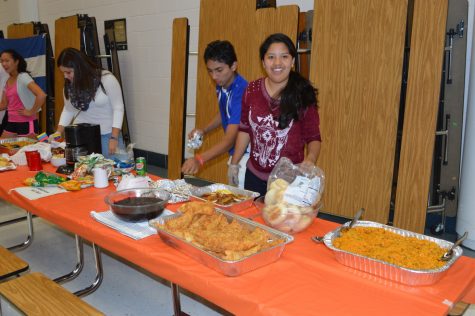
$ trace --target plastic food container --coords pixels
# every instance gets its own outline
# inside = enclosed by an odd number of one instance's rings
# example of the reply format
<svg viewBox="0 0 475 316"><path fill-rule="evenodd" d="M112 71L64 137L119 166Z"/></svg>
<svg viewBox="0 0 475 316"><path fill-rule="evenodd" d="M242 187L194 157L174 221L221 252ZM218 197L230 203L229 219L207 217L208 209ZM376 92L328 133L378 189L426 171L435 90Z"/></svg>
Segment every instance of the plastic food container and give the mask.
<svg viewBox="0 0 475 316"><path fill-rule="evenodd" d="M66 158L62 157L64 158L52 158L51 161L50 161L53 166L58 167L66 164Z"/></svg>
<svg viewBox="0 0 475 316"><path fill-rule="evenodd" d="M300 232L304 230L312 224L320 208L320 204L315 207L310 206L302 207L294 205L283 203L280 204L268 205L263 206L262 211L262 217L267 225L286 233L292 234Z"/></svg>
<svg viewBox="0 0 475 316"><path fill-rule="evenodd" d="M337 261L346 266L372 274L389 280L413 286L430 285L435 283L442 278L447 271L463 253L462 248L459 246L454 249L454 253L451 259L445 263L445 265L437 269L425 270L421 270L409 269L379 260L342 250L334 247L333 240L339 236L339 232L346 224L324 235L323 241L327 247L333 251ZM451 242L416 233L404 230L374 222L366 221L359 221L352 227L371 227L382 228L388 231L407 237L414 237L422 240L426 240L434 242L443 248L450 248L453 244Z"/></svg>

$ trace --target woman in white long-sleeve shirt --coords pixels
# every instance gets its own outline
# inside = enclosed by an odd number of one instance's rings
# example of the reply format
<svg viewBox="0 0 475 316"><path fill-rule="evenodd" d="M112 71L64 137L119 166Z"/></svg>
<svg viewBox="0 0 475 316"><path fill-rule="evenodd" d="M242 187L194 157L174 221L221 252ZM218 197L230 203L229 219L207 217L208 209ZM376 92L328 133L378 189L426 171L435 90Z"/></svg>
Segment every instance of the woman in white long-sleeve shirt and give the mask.
<svg viewBox="0 0 475 316"><path fill-rule="evenodd" d="M64 91L64 107L59 121L58 132L64 133L64 127L72 123L82 123L99 124L101 132L102 150L103 155L110 158L119 148L123 148L124 144L120 133L124 114L124 107L121 88L119 83L113 74L100 68L83 53L77 49L71 48L66 48L60 54L57 60L57 65L64 76L65 80Z"/></svg>

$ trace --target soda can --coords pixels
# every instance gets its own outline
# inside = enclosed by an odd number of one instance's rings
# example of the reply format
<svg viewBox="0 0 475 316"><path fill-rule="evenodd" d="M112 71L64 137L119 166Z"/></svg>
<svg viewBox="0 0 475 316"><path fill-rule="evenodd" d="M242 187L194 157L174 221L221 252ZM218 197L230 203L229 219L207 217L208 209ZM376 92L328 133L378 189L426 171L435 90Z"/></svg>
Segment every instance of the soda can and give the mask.
<svg viewBox="0 0 475 316"><path fill-rule="evenodd" d="M141 176L145 176L147 172L147 166L146 159L143 157L137 157L135 163L135 170L137 175Z"/></svg>

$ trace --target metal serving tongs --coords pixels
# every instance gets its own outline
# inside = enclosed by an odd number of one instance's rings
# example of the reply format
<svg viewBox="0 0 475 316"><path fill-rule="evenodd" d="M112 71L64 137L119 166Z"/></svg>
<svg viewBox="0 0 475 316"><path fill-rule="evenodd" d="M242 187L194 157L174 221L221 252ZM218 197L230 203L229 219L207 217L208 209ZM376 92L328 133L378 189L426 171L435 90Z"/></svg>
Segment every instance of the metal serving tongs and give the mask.
<svg viewBox="0 0 475 316"><path fill-rule="evenodd" d="M364 214L365 210L364 208L360 208L357 212L354 217L349 224L350 225L344 226L338 231L337 236L338 237L342 236L341 235L341 232L345 232L352 228L357 222L361 217ZM319 243L323 242L323 236L314 236L310 238L314 241L314 242Z"/></svg>
<svg viewBox="0 0 475 316"><path fill-rule="evenodd" d="M465 232L462 237L461 237L457 240L455 242L449 250L445 253L444 253L440 259L440 260L444 261L448 261L452 258L453 254L453 250L458 246L467 238L468 234L468 232Z"/></svg>

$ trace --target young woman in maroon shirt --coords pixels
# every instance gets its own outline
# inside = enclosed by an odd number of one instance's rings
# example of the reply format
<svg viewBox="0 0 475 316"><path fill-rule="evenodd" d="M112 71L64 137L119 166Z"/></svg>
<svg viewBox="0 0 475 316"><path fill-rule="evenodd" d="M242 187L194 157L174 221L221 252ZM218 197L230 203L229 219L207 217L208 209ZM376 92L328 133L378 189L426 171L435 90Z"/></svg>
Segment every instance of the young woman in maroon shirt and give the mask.
<svg viewBox="0 0 475 316"><path fill-rule="evenodd" d="M270 172L281 157L287 157L294 163L306 163L315 164L319 155L321 143L321 138L319 128L319 117L317 107L317 91L310 82L292 69L297 55L297 51L291 39L284 34L278 33L269 36L262 44L260 48L260 57L267 76L249 83L243 97L241 120L233 157L232 164L237 164L249 143L251 144L250 158L247 167L244 188L265 195L267 188L267 182ZM305 145L307 149L305 156Z"/></svg>

